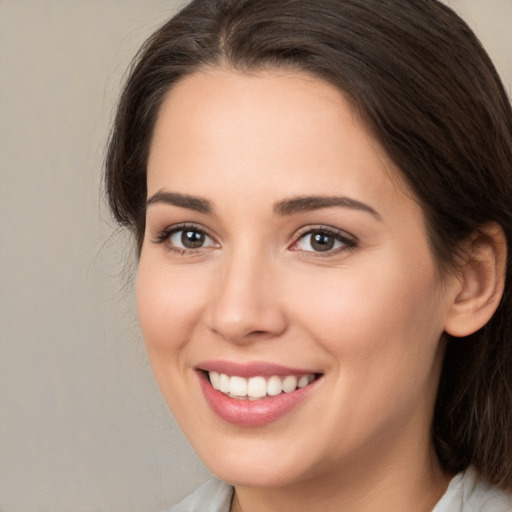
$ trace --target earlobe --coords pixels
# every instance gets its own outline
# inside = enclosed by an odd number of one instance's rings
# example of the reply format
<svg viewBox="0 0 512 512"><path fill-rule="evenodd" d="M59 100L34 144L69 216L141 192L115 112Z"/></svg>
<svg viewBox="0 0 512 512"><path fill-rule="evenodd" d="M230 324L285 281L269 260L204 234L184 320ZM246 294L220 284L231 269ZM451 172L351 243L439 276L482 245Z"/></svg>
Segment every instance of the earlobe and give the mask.
<svg viewBox="0 0 512 512"><path fill-rule="evenodd" d="M454 293L454 299L449 309L445 324L445 331L452 336L459 337L467 336L475 332L486 324L491 318L498 307L503 293L505 280L507 253L506 237L501 226L495 223L489 223L473 234L466 244L465 251L465 260L457 280L457 288Z"/></svg>

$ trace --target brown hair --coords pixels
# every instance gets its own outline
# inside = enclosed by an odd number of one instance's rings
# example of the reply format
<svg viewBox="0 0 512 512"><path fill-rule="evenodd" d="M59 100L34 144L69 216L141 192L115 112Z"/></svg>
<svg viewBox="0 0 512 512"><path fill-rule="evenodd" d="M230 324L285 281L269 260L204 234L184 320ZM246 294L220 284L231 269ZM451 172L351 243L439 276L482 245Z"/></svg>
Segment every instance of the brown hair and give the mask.
<svg viewBox="0 0 512 512"><path fill-rule="evenodd" d="M139 252L145 231L146 165L155 120L164 97L176 81L206 66L225 65L244 70L278 67L288 67L313 74L337 86L347 96L397 166L423 208L433 252L442 271L452 266L462 241L489 221L500 223L506 235L508 247L512 247L512 112L509 100L490 59L471 30L454 12L436 0L233 0L194 0L149 38L135 60L119 104L107 154L105 182L110 206L117 221L134 231ZM462 340L448 340L431 435L441 463L449 471L459 471L473 464L493 483L512 488L512 257L508 256L505 294L495 315L484 328Z"/></svg>

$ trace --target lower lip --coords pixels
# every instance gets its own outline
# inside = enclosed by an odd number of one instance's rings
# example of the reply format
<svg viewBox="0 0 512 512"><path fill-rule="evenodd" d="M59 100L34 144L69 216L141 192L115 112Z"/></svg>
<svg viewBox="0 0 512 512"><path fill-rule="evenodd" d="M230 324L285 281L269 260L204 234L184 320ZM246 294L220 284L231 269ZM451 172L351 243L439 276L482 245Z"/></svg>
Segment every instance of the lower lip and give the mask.
<svg viewBox="0 0 512 512"><path fill-rule="evenodd" d="M304 401L311 392L316 386L319 381L318 379L314 381L306 387L300 388L290 393L284 393L271 397L267 397L260 400L234 399L215 389L211 385L208 379L204 373L198 372L201 387L206 400L214 412L223 420L230 423L242 426L259 426L271 423L286 415L289 411Z"/></svg>

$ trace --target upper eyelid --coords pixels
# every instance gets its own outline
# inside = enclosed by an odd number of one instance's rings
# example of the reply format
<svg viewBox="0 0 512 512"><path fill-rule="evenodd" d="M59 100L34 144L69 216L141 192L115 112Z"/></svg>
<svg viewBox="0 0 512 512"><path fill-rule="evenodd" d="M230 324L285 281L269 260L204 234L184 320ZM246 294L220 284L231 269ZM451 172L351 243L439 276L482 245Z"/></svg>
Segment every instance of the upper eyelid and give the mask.
<svg viewBox="0 0 512 512"><path fill-rule="evenodd" d="M170 236L177 232L186 230L187 228L191 230L197 231L203 233L217 244L219 243L217 240L216 236L211 233L208 229L201 225L193 222L186 222L182 223L172 224L160 229L156 229L153 239L154 242L162 242L165 240L170 238Z"/></svg>
<svg viewBox="0 0 512 512"><path fill-rule="evenodd" d="M168 232L169 234L177 232L188 229L197 231L203 233L211 238L214 238L210 231L205 227L199 224L192 222L184 222L186 223L181 223L170 225L160 231L163 232Z"/></svg>
<svg viewBox="0 0 512 512"><path fill-rule="evenodd" d="M333 235L337 235L341 238L346 238L356 242L358 241L358 238L354 235L342 229L327 225L307 225L297 230L295 235L296 239L297 239L307 234L317 231L321 232L323 231Z"/></svg>

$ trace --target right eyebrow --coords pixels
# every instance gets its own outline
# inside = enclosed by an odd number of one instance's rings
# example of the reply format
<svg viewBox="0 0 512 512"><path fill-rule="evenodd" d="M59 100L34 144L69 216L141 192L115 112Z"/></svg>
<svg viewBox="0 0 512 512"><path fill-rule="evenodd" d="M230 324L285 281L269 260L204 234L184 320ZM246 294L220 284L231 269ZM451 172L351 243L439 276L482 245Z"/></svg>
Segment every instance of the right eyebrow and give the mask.
<svg viewBox="0 0 512 512"><path fill-rule="evenodd" d="M280 216L297 214L298 213L316 210L324 208L339 207L362 211L369 213L377 219L382 220L381 215L370 206L360 201L344 196L298 196L278 202L274 206L274 213Z"/></svg>
<svg viewBox="0 0 512 512"><path fill-rule="evenodd" d="M167 204L196 211L200 213L209 214L213 213L213 207L210 201L203 198L174 192L170 192L163 190L159 190L147 200L146 207L159 203Z"/></svg>

